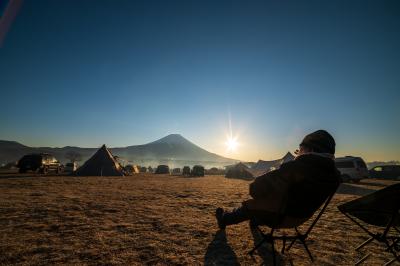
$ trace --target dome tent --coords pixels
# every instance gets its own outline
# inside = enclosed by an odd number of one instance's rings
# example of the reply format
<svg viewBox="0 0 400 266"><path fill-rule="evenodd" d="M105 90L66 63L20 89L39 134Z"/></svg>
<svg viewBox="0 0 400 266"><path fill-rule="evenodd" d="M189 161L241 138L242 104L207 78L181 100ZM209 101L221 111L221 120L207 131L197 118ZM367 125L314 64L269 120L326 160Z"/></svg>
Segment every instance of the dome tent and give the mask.
<svg viewBox="0 0 400 266"><path fill-rule="evenodd" d="M252 179L254 178L254 176L250 169L244 164L240 162L241 163L235 164L237 165L232 166L227 169L225 177L230 178L250 179Z"/></svg>

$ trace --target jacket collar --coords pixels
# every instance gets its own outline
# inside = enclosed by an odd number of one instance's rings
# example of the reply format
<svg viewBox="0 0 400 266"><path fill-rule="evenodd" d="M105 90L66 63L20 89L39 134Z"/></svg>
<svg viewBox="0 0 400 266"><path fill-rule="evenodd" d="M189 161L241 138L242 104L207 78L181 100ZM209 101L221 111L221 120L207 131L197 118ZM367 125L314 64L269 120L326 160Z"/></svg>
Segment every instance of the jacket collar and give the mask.
<svg viewBox="0 0 400 266"><path fill-rule="evenodd" d="M327 153L322 153L312 152L309 152L305 153L296 157L295 160L302 156L307 155L314 155L322 157L332 159L330 160L335 160L335 156L333 154Z"/></svg>

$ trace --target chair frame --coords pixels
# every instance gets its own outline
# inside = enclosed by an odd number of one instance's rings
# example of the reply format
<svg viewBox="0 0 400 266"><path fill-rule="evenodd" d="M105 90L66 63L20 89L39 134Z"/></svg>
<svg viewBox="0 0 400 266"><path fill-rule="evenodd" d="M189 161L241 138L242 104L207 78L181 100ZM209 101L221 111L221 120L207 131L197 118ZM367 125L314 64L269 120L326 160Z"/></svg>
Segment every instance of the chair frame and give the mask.
<svg viewBox="0 0 400 266"><path fill-rule="evenodd" d="M365 241L355 248L356 252L362 248L373 241L373 240L377 240L378 242L383 243L386 247L385 251L392 253L394 258L386 263L385 264L386 266L392 263L396 260L400 262L400 229L393 224L397 218L400 218L400 205L398 210L394 210L388 223L383 232L384 233L374 233L369 230L363 225L358 221L350 215L343 211L339 209L342 213L367 233L371 237ZM358 265L367 259L371 254L370 252L354 264ZM397 236L392 236L388 235L390 231L390 229L394 229L399 235Z"/></svg>
<svg viewBox="0 0 400 266"><path fill-rule="evenodd" d="M259 231L263 238L263 239L256 244L253 249L248 252L249 255L253 256L254 252L265 242L270 243L272 247L273 255L273 265L276 265L275 244L275 240L282 240L283 245L281 250L281 254L284 254L286 245L286 241L292 241L286 249L288 252L290 249L297 240L302 244L309 257L313 263L314 259L307 245L306 241L311 231L325 211L325 210L329 204L333 197L336 192L336 189L326 200L322 208L305 233L301 233L298 228L298 226L292 227L292 229L294 228L296 234L292 235L274 235L275 230L280 229L279 227L270 228L272 230L268 233L264 233L260 228L263 224L255 226L255 228Z"/></svg>

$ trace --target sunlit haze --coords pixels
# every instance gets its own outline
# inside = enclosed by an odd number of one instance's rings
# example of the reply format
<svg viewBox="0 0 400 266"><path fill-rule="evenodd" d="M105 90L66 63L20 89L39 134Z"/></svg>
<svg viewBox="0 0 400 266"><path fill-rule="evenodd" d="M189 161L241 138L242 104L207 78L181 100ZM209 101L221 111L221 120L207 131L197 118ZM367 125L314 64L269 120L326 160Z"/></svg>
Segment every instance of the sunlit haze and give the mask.
<svg viewBox="0 0 400 266"><path fill-rule="evenodd" d="M231 136L230 135L227 139L226 144L228 153L229 152L236 152L237 150L238 144L237 139Z"/></svg>
<svg viewBox="0 0 400 266"><path fill-rule="evenodd" d="M17 141L25 145L60 147L66 146L99 147L104 143L111 147L121 147L148 143L172 133L180 134L202 148L226 157L247 161L276 159L297 148L304 135L318 129L326 129L335 137L337 144L337 156L348 155L363 156L366 161L381 160L400 160L399 120L400 108L400 30L399 1L203 1L54 1L28 1L23 3L8 32L0 49L0 139Z"/></svg>

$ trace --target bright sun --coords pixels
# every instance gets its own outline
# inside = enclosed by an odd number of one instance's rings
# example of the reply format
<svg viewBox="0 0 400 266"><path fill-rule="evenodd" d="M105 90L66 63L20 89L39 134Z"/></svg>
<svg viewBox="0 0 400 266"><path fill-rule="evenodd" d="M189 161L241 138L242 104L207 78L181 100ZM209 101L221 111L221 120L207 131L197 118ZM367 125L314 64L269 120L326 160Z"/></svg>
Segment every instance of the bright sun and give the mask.
<svg viewBox="0 0 400 266"><path fill-rule="evenodd" d="M227 138L226 144L228 151L232 151L232 152L236 151L238 145L237 138L231 137L231 136Z"/></svg>

